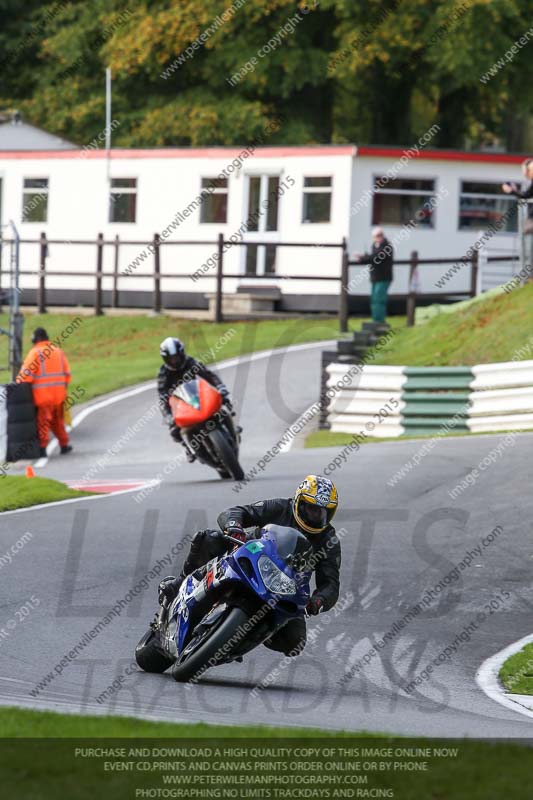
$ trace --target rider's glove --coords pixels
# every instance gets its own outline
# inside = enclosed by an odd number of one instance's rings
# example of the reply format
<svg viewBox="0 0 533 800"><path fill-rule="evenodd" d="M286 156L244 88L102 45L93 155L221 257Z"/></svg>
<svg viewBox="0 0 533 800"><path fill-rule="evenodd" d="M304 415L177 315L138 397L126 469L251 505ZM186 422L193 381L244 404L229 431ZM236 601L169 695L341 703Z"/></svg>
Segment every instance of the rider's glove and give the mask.
<svg viewBox="0 0 533 800"><path fill-rule="evenodd" d="M323 606L323 602L322 598L318 596L313 596L309 601L306 606L306 610L309 615L314 616L319 614Z"/></svg>
<svg viewBox="0 0 533 800"><path fill-rule="evenodd" d="M230 398L230 393L228 389L225 385L218 386L218 390L221 395L222 399L222 403L226 405L231 408L232 406Z"/></svg>
<svg viewBox="0 0 533 800"><path fill-rule="evenodd" d="M230 520L225 530L228 535L238 539L243 542L246 540L246 534L243 527L238 521Z"/></svg>
<svg viewBox="0 0 533 800"><path fill-rule="evenodd" d="M173 438L173 440L177 442L181 442L182 438L180 430L175 424L172 420L172 423L169 428L171 437Z"/></svg>
<svg viewBox="0 0 533 800"><path fill-rule="evenodd" d="M177 595L180 586L183 580L182 576L177 578L173 576L164 577L159 584L158 593L159 604L162 605L166 601L169 603L173 601Z"/></svg>

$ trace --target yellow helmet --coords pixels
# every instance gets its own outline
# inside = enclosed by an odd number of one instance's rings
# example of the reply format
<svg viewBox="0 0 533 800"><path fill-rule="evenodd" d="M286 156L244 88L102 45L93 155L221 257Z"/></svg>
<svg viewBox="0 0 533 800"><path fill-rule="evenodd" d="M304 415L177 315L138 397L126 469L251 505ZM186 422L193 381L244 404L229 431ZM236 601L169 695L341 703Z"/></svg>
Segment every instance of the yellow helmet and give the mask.
<svg viewBox="0 0 533 800"><path fill-rule="evenodd" d="M299 527L304 531L317 534L323 532L331 522L338 506L338 494L335 486L330 479L321 476L309 475L300 483L293 500L293 515Z"/></svg>

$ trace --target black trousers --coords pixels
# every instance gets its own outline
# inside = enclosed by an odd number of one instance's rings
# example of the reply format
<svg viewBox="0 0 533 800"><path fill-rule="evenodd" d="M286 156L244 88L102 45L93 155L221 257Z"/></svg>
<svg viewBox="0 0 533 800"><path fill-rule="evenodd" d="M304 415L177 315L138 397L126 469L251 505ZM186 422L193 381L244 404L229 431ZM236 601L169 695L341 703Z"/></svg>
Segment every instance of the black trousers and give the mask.
<svg viewBox="0 0 533 800"><path fill-rule="evenodd" d="M222 555L228 551L228 540L220 531L209 529L197 532L192 541L191 547L183 568L183 574L188 575L205 565L209 560ZM289 656L299 655L303 650L306 644L306 626L305 617L290 621L265 642L266 647Z"/></svg>

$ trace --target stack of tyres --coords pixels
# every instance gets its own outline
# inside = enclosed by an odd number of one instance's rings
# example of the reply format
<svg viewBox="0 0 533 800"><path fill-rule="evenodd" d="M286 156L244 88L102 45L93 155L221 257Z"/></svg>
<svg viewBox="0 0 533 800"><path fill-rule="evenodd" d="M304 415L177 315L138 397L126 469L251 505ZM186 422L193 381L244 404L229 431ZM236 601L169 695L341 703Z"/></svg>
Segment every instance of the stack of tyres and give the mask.
<svg viewBox="0 0 533 800"><path fill-rule="evenodd" d="M7 424L7 447L6 460L12 462L38 458L40 451L37 433L36 415L31 386L26 383L17 384L13 383L6 386Z"/></svg>

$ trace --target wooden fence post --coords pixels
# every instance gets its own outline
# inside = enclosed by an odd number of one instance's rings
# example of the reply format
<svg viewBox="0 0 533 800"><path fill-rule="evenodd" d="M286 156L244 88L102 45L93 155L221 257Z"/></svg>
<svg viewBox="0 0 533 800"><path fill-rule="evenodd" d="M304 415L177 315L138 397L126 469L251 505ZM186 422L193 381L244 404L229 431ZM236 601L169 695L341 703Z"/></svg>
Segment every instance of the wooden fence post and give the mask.
<svg viewBox="0 0 533 800"><path fill-rule="evenodd" d="M414 290L414 275L418 265L418 251L414 250L411 253L411 261L409 273L409 280L407 301L406 306L407 326L411 327L415 325L416 293Z"/></svg>
<svg viewBox="0 0 533 800"><path fill-rule="evenodd" d="M479 252L475 248L471 258L471 280L470 295L472 298L476 296L478 276L479 262Z"/></svg>
<svg viewBox="0 0 533 800"><path fill-rule="evenodd" d="M153 312L157 314L161 313L161 297L160 252L160 235L156 232L153 239L154 257L154 284L153 307Z"/></svg>
<svg viewBox="0 0 533 800"><path fill-rule="evenodd" d="M119 296L118 293L118 277L119 255L119 236L118 233L115 237L114 252L114 264L113 279L112 302L112 307L117 309Z"/></svg>
<svg viewBox="0 0 533 800"><path fill-rule="evenodd" d="M46 273L47 241L45 232L41 232L40 237L40 252L39 269L38 292L37 304L39 314L45 314L47 310L46 307L46 281L45 277Z"/></svg>
<svg viewBox="0 0 533 800"><path fill-rule="evenodd" d="M216 287L215 310L215 322L219 323L223 321L223 311L222 307L223 289L223 255L224 235L220 232L218 235L218 259L217 264Z"/></svg>
<svg viewBox="0 0 533 800"><path fill-rule="evenodd" d="M97 237L97 251L96 274L95 303L95 315L99 316L103 314L102 307L102 279L103 257L103 234L99 233Z"/></svg>
<svg viewBox="0 0 533 800"><path fill-rule="evenodd" d="M349 294L348 289L349 267L349 259L347 247L347 242L344 236L342 241L341 262L341 274L340 283L339 306L339 328L341 333L348 332L348 302Z"/></svg>

